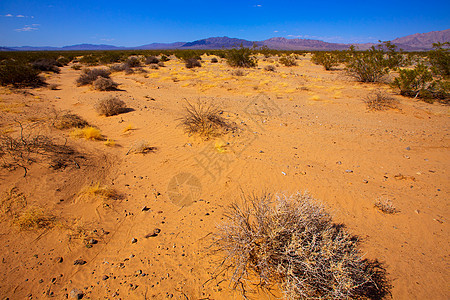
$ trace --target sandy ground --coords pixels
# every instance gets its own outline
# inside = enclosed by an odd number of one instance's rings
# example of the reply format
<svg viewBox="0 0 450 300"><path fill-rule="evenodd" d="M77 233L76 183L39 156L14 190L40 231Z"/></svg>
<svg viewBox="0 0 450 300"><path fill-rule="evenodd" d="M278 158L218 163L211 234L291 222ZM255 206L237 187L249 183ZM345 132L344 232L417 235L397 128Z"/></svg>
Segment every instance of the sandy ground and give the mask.
<svg viewBox="0 0 450 300"><path fill-rule="evenodd" d="M244 76L234 76L224 61L214 65L206 55L201 68L188 71L180 61L170 60L162 69L133 74L115 73L111 77L120 84L120 91L99 92L87 87L77 87L74 82L81 72L65 66L60 74L47 74L47 82L59 84L59 90L31 89L26 93L11 92L7 87L0 90L0 124L3 131L16 128L16 121L50 121L53 111L69 110L83 117L117 145L109 148L101 142L71 138L69 132L43 126L40 130L73 146L84 155L75 164L59 170L52 170L42 163L31 164L26 177L22 168L12 171L0 169L0 190L2 199L26 199L27 207L38 207L56 217L55 226L45 229L19 230L7 215L2 215L0 231L0 294L2 298L21 299L71 298L77 289L84 294L84 299L240 299L240 294L231 290L228 276L210 277L216 270L218 257L207 254L210 236L222 221L225 208L245 194L308 192L325 204L336 222L343 222L350 232L361 237L361 250L367 258L384 262L393 286L393 299L446 299L450 298L449 253L449 107L438 103L430 104L396 95L387 85L363 84L346 77L342 69L327 72L310 62L310 57L302 57L296 67L277 67L276 73L264 71L263 67L271 62L260 60L258 69L246 70ZM239 131L206 141L186 134L179 125L187 101L194 102L200 100L213 103L222 108L226 119L237 124ZM99 116L94 109L95 101L110 94L119 96L133 111L110 117ZM385 111L368 111L363 99L376 89L382 89L400 101L399 108ZM106 201L95 197L80 197L84 187L98 182L115 189L123 196L119 199ZM385 214L373 206L379 197L391 200L399 213ZM133 154L133 147L144 141L157 149L147 154ZM250 295L256 299L274 299L266 293ZM99 242L91 245L85 242L91 238ZM73 264L80 259L85 264Z"/></svg>

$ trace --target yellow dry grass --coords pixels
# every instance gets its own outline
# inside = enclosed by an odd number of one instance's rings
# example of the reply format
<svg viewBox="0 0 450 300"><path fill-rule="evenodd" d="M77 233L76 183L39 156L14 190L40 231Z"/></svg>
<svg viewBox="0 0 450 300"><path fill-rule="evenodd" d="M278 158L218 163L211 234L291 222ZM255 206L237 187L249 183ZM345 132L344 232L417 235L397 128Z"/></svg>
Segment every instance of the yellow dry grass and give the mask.
<svg viewBox="0 0 450 300"><path fill-rule="evenodd" d="M104 139L99 129L96 128L91 126L87 126L83 128L78 128L74 129L71 133L71 136L77 138L83 138L89 140L100 140Z"/></svg>

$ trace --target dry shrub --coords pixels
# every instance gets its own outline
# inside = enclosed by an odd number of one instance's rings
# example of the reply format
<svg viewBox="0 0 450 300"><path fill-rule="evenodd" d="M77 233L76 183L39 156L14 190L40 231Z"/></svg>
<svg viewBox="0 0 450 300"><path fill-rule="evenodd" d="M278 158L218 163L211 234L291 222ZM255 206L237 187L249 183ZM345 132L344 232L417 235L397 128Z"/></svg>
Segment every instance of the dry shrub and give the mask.
<svg viewBox="0 0 450 300"><path fill-rule="evenodd" d="M149 64L149 68L151 69L155 69L155 70L159 69L159 64Z"/></svg>
<svg viewBox="0 0 450 300"><path fill-rule="evenodd" d="M185 60L185 64L186 68L190 68L201 67L201 63L195 58L189 58Z"/></svg>
<svg viewBox="0 0 450 300"><path fill-rule="evenodd" d="M347 232L342 225L333 223L329 214L307 194L296 194L289 197L284 196L273 199L272 195L266 194L259 198L254 196L245 200L243 205L233 204L225 215L227 220L219 228L212 247L224 255L222 263L223 270L232 270L231 280L235 288L240 287L245 294L249 279L256 275L259 287L268 288L277 283L287 299L359 299L363 298L380 299L389 293L390 286L386 279L386 273L379 262L371 262L363 258L357 247L358 239Z"/></svg>
<svg viewBox="0 0 450 300"><path fill-rule="evenodd" d="M385 110L389 108L395 109L398 108L398 101L381 90L376 90L376 91L368 95L364 101L366 104L368 109L371 110Z"/></svg>
<svg viewBox="0 0 450 300"><path fill-rule="evenodd" d="M67 145L56 142L55 140L47 136L34 133L28 128L24 128L19 122L20 128L19 134L8 134L4 133L0 135L0 162L2 167L12 170L19 168L23 168L25 172L24 176L27 175L28 166L35 162L47 162L51 168L56 169L63 168L72 163L78 166L75 160L77 156L75 151Z"/></svg>
<svg viewBox="0 0 450 300"><path fill-rule="evenodd" d="M116 90L118 85L118 84L111 79L110 78L98 77L93 83L94 90L95 89L101 91L105 91Z"/></svg>
<svg viewBox="0 0 450 300"><path fill-rule="evenodd" d="M276 69L275 66L271 65L268 65L264 67L265 72L266 71L275 72Z"/></svg>
<svg viewBox="0 0 450 300"><path fill-rule="evenodd" d="M58 90L59 89L59 85L57 84L49 84L48 87L50 90Z"/></svg>
<svg viewBox="0 0 450 300"><path fill-rule="evenodd" d="M215 57L214 56L211 60L211 63L218 63L218 59Z"/></svg>
<svg viewBox="0 0 450 300"><path fill-rule="evenodd" d="M150 56L146 58L145 63L148 64L157 64L161 61L159 59L154 56Z"/></svg>
<svg viewBox="0 0 450 300"><path fill-rule="evenodd" d="M144 140L139 140L141 141L138 141L130 147L126 154L127 155L131 153L140 154L145 154L156 151L156 147L150 146L150 144Z"/></svg>
<svg viewBox="0 0 450 300"><path fill-rule="evenodd" d="M100 183L96 183L84 188L80 196L85 197L83 196L90 197L101 198L106 200L107 199L117 200L121 198L120 194L116 191L113 189L106 186L101 185Z"/></svg>
<svg viewBox="0 0 450 300"><path fill-rule="evenodd" d="M93 83L98 77L109 78L111 72L107 69L101 68L97 68L95 69L84 69L83 72L76 81L77 85L80 86L87 85Z"/></svg>
<svg viewBox="0 0 450 300"><path fill-rule="evenodd" d="M164 62L161 61L156 64L160 67L165 67L165 66Z"/></svg>
<svg viewBox="0 0 450 300"><path fill-rule="evenodd" d="M76 128L71 132L71 136L77 138L83 138L89 140L103 140L104 138L99 129L91 126L86 126L82 128Z"/></svg>
<svg viewBox="0 0 450 300"><path fill-rule="evenodd" d="M13 221L14 224L18 226L22 230L26 230L46 228L50 228L54 226L56 219L54 216L49 215L45 213L43 209L37 208L29 208L16 217Z"/></svg>
<svg viewBox="0 0 450 300"><path fill-rule="evenodd" d="M212 104L203 103L199 101L195 104L188 103L185 107L185 116L181 120L181 124L184 128L186 133L191 134L197 134L203 137L207 138L211 137L218 136L232 128L225 120L221 115L222 111L216 106Z"/></svg>
<svg viewBox="0 0 450 300"><path fill-rule="evenodd" d="M230 73L235 76L243 76L247 74L243 71L244 70L239 69L235 70Z"/></svg>
<svg viewBox="0 0 450 300"><path fill-rule="evenodd" d="M374 206L384 213L389 214L394 214L400 211L396 209L391 200L390 200L386 198L379 198L375 201Z"/></svg>
<svg viewBox="0 0 450 300"><path fill-rule="evenodd" d="M20 211L22 211L27 205L27 201L25 195L16 187L12 187L9 191L5 192L3 197L0 200L0 218L5 216L14 217L18 215Z"/></svg>
<svg viewBox="0 0 450 300"><path fill-rule="evenodd" d="M116 96L109 96L107 97L102 99L97 102L95 106L96 111L101 115L110 116L116 115L122 113L126 111L126 106L125 102L121 100Z"/></svg>
<svg viewBox="0 0 450 300"><path fill-rule="evenodd" d="M69 112L67 112L62 115L61 116L57 115L54 122L53 121L53 126L59 129L82 128L88 126L89 126L88 122L84 120L84 119L77 115Z"/></svg>

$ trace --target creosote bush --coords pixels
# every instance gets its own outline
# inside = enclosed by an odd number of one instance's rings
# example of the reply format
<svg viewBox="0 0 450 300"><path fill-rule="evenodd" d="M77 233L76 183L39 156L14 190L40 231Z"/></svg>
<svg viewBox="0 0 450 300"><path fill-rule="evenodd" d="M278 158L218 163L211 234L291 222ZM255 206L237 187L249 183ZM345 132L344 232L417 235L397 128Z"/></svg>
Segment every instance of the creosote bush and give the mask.
<svg viewBox="0 0 450 300"><path fill-rule="evenodd" d="M358 81L363 82L379 82L389 71L388 63L385 57L385 53L382 49L378 49L373 46L367 51L360 52L352 51L350 53L350 57L347 63L347 72Z"/></svg>
<svg viewBox="0 0 450 300"><path fill-rule="evenodd" d="M234 48L227 51L226 55L226 59L229 65L233 67L246 68L256 67L257 65L257 59L252 53L251 49L244 47L243 48L242 44L240 48Z"/></svg>
<svg viewBox="0 0 450 300"><path fill-rule="evenodd" d="M432 66L432 70L434 74L443 76L444 78L448 78L450 75L450 42L443 43L439 43L433 44L433 50L428 52L429 61Z"/></svg>
<svg viewBox="0 0 450 300"><path fill-rule="evenodd" d="M296 66L297 64L295 57L291 55L283 55L279 60L280 63L288 67L292 66Z"/></svg>
<svg viewBox="0 0 450 300"><path fill-rule="evenodd" d="M97 90L102 91L107 91L116 90L118 85L118 84L111 79L112 78L107 78L99 76L93 83L93 87Z"/></svg>
<svg viewBox="0 0 450 300"><path fill-rule="evenodd" d="M399 70L399 76L395 78L391 85L391 86L400 90L400 94L404 96L418 98L422 99L428 102L433 102L434 98L444 102L449 102L450 97L448 83L444 80L435 80L426 66L422 64L417 64L414 69L403 69Z"/></svg>
<svg viewBox="0 0 450 300"><path fill-rule="evenodd" d="M102 68L96 68L94 69L84 69L83 72L76 81L77 85L80 86L91 84L99 77L108 78L110 78L110 71L106 69Z"/></svg>
<svg viewBox="0 0 450 300"><path fill-rule="evenodd" d="M233 204L225 215L226 221L219 226L214 238L213 248L223 255L222 270L231 272L231 279L234 288L242 288L243 294L252 282L256 282L259 287L268 288L277 283L287 299L380 299L389 293L390 285L386 279L386 273L379 262L365 259L358 249L358 238L348 233L342 225L333 223L329 214L308 194L297 194L289 196L274 197L268 193L260 197L252 197L244 200L242 205Z"/></svg>
<svg viewBox="0 0 450 300"><path fill-rule="evenodd" d="M218 63L218 59L215 57L214 56L211 60L211 63Z"/></svg>
<svg viewBox="0 0 450 300"><path fill-rule="evenodd" d="M107 97L102 99L97 102L95 106L96 111L101 115L110 116L116 115L122 113L126 111L126 106L125 102L121 100L116 96L109 96Z"/></svg>
<svg viewBox="0 0 450 300"><path fill-rule="evenodd" d="M58 61L54 59L42 58L43 59L39 59L32 63L33 68L34 68L41 71L47 71L56 73L60 73L60 68L58 67L62 67L62 64L58 62Z"/></svg>
<svg viewBox="0 0 450 300"><path fill-rule="evenodd" d="M334 67L338 66L339 64L339 60L337 56L333 53L327 52L314 52L312 56L311 60L314 64L321 65L326 69L324 70L330 70Z"/></svg>
<svg viewBox="0 0 450 300"><path fill-rule="evenodd" d="M30 65L18 62L12 60L8 60L0 63L0 85L5 86L11 85L16 88L23 87L36 87L44 85L44 81L39 75L40 71L35 69Z"/></svg>

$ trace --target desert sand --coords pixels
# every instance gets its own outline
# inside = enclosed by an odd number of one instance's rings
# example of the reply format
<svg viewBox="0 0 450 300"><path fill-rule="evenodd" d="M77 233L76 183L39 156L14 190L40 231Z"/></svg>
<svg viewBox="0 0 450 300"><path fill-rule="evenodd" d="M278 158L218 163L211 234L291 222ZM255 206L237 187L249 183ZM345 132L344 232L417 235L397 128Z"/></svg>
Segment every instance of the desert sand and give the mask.
<svg viewBox="0 0 450 300"><path fill-rule="evenodd" d="M264 71L264 66L277 63L260 59L258 68L244 70L244 76L236 76L223 59L215 64L210 62L211 56L203 56L202 68L186 69L181 61L173 59L157 70L146 68L148 72L126 75L122 72L112 74L112 79L119 84L119 91L99 92L88 86L77 87L75 81L81 72L65 66L59 74L45 74L47 82L60 85L57 90L42 88L17 91L5 87L0 90L0 130L17 130L17 120L26 126L32 121L40 124L37 130L74 147L80 154L76 163L55 171L43 163L31 164L25 177L22 167L12 171L0 168L0 194L2 198L26 199L27 207L38 207L55 217L54 227L21 231L7 215L2 215L0 233L0 294L3 299L39 299L72 297L80 290L86 299L240 299L240 292L230 289L229 273L212 278L217 269L220 257L209 253L210 238L223 219L225 208L245 195L265 193L288 194L307 191L327 207L335 222L342 223L361 240L361 251L365 257L383 262L392 283L392 299L445 299L449 298L449 222L449 107L439 103L431 104L397 95L387 84L361 84L346 76L342 67L329 72L312 63L309 55L298 60L298 66L290 67L278 66L275 72ZM223 117L237 126L237 131L207 140L186 134L180 124L187 101L194 104L198 100L215 104L223 110ZM72 138L69 130L59 130L49 126L55 112L71 111L98 128L107 139L114 140L115 146L106 146L104 142ZM126 103L131 111L110 117L99 116L94 108L95 102L107 95L116 95ZM371 112L362 100L378 88L399 100L398 108ZM99 183L114 189L123 196L113 201L83 196L84 188ZM373 205L378 198L391 200L398 212L386 215ZM154 148L146 154L135 153L134 148L144 142ZM260 292L248 295L256 299L274 299L271 295Z"/></svg>

